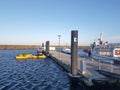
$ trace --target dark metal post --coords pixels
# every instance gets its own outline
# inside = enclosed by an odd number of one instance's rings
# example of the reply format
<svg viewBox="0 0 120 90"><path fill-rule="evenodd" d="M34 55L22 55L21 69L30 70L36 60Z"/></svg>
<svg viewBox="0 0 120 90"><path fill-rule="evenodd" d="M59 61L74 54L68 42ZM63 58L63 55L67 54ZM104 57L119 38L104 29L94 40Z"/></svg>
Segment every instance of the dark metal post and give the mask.
<svg viewBox="0 0 120 90"><path fill-rule="evenodd" d="M73 30L72 32L71 30L71 74L73 75L77 75L77 71L78 63L77 65L78 61L78 31L77 30Z"/></svg>
<svg viewBox="0 0 120 90"><path fill-rule="evenodd" d="M48 56L49 52L49 41L46 41L46 53Z"/></svg>
<svg viewBox="0 0 120 90"><path fill-rule="evenodd" d="M44 47L44 43L42 43L42 47Z"/></svg>

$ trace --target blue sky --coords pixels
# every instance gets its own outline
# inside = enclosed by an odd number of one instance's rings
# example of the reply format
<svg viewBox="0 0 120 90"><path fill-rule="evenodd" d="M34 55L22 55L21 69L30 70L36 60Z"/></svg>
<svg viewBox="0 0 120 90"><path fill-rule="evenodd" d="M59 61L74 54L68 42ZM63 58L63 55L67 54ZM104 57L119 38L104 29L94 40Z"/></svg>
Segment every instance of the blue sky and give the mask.
<svg viewBox="0 0 120 90"><path fill-rule="evenodd" d="M61 35L61 44L65 45L69 45L71 40L71 30L78 30L79 38L78 37L79 43L79 45L90 45L90 43L99 38L99 35L102 31L103 35L103 40L106 41L114 43L119 43L120 41L120 0L0 0L0 44L15 44L40 45L44 42L49 40L51 45L58 44L58 35Z"/></svg>

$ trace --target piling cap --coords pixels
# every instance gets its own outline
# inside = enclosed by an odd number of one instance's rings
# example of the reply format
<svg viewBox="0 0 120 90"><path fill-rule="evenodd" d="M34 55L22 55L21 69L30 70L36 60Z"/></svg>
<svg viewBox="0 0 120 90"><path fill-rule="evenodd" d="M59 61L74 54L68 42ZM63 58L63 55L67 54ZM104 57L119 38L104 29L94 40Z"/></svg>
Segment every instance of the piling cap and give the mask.
<svg viewBox="0 0 120 90"><path fill-rule="evenodd" d="M71 30L74 31L79 31L77 30Z"/></svg>

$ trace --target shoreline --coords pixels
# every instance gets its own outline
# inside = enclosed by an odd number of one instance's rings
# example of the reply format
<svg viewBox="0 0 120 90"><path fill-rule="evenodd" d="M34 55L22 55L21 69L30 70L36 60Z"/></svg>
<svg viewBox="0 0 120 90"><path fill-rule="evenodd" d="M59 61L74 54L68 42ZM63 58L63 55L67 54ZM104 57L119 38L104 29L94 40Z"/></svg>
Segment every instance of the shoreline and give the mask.
<svg viewBox="0 0 120 90"><path fill-rule="evenodd" d="M20 49L18 50L24 49L22 50L29 49L37 49L41 47L40 45L0 45L0 50L13 50ZM60 48L62 48L67 47L63 45L59 46L55 45L51 45L51 47ZM78 48L80 48L87 49L91 47L89 46L78 46Z"/></svg>

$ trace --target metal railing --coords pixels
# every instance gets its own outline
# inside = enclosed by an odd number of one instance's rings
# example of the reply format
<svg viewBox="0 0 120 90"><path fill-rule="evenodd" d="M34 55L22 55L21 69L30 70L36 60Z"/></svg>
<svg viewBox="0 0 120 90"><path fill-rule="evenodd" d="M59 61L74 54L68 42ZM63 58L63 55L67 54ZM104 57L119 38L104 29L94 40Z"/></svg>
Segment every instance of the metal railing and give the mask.
<svg viewBox="0 0 120 90"><path fill-rule="evenodd" d="M114 73L120 74L120 65L118 65L114 64L114 60L119 60L120 62L120 59L115 58L111 57L102 56L98 55L92 55L92 59L95 59L93 60L98 62L97 66L98 64L98 70L102 70Z"/></svg>

